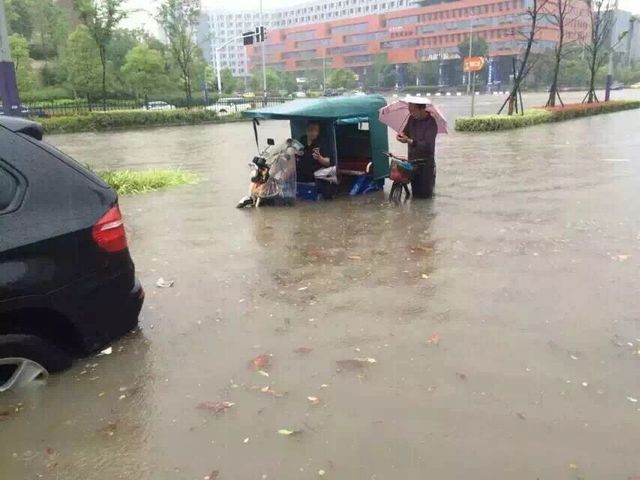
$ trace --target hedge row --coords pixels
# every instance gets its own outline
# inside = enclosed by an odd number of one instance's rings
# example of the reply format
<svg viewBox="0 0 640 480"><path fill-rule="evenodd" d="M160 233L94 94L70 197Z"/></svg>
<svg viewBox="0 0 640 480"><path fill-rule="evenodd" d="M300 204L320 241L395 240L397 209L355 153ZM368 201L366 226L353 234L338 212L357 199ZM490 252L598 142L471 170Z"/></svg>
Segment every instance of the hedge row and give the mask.
<svg viewBox="0 0 640 480"><path fill-rule="evenodd" d="M507 130L526 127L541 124L562 121L589 116L640 108L640 101L614 101L589 104L577 104L545 109L536 109L526 110L524 115L489 115L474 117L461 117L456 120L455 129L462 132L485 132Z"/></svg>
<svg viewBox="0 0 640 480"><path fill-rule="evenodd" d="M65 133L90 132L145 128L154 127L191 125L211 123L226 123L240 120L239 115L229 115L221 117L214 111L198 109L196 110L145 111L129 111L95 112L84 115L78 115L48 118L39 120L47 134Z"/></svg>

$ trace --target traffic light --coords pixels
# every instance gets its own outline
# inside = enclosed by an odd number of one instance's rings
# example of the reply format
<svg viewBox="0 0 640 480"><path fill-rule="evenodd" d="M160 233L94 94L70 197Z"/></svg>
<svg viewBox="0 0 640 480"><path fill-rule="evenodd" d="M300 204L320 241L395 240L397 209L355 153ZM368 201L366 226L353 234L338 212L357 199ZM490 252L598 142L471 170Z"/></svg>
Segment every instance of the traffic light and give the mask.
<svg viewBox="0 0 640 480"><path fill-rule="evenodd" d="M266 40L267 36L267 31L266 27L262 26L260 28L259 42L263 42Z"/></svg>
<svg viewBox="0 0 640 480"><path fill-rule="evenodd" d="M243 42L245 46L252 45L254 44L255 34L252 30L248 32L244 32L243 35Z"/></svg>

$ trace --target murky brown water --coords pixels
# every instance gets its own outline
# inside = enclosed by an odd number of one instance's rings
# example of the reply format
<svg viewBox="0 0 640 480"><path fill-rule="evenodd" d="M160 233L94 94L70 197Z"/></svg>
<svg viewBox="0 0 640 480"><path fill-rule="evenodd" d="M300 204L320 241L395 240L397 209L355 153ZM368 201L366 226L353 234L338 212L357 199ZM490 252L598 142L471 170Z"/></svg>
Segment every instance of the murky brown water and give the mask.
<svg viewBox="0 0 640 480"><path fill-rule="evenodd" d="M380 195L276 209L237 211L233 204L246 193L253 138L249 124L177 128L124 133L57 136L50 140L84 162L113 167L183 166L204 176L200 185L122 199L134 258L148 294L139 333L117 343L111 356L81 360L71 372L53 378L46 388L0 397L0 409L22 402L21 410L0 422L0 479L132 479L149 480L202 479L217 469L220 480L309 479L320 477L339 479L626 479L640 474L640 356L640 296L636 293L640 265L640 112L634 111L511 132L486 135L453 134L440 140L437 199L393 207ZM267 377L248 368L249 360L263 353L273 354ZM360 369L337 371L336 360L373 357L377 361ZM467 110L466 99L442 99L444 110L452 117ZM236 404L219 415L196 407L203 402L229 401ZM267 123L263 135L286 136L285 123ZM480 111L494 111L497 99L480 98ZM158 277L175 280L174 289L155 288ZM300 435L279 436L278 429L303 430ZM300 346L314 349L307 354L293 352Z"/></svg>

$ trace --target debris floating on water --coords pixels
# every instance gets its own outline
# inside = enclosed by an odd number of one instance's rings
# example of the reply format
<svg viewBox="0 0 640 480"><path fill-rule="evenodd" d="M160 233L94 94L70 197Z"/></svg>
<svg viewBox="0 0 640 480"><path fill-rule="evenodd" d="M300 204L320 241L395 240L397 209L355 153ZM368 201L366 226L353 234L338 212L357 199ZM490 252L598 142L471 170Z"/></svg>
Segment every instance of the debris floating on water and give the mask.
<svg viewBox="0 0 640 480"><path fill-rule="evenodd" d="M279 429L277 433L284 436L291 436L300 435L302 432L302 430L297 430Z"/></svg>
<svg viewBox="0 0 640 480"><path fill-rule="evenodd" d="M337 360L336 363L339 369L352 370L358 370L362 369L368 365L377 363L377 360L373 358L352 358L354 359Z"/></svg>
<svg viewBox="0 0 640 480"><path fill-rule="evenodd" d="M214 402L206 401L201 403L197 407L198 409L212 411L217 414L225 411L235 406L235 403L226 401L222 402Z"/></svg>
<svg viewBox="0 0 640 480"><path fill-rule="evenodd" d="M156 285L157 287L162 288L170 288L174 286L175 281L173 280L166 280L162 277L157 280Z"/></svg>
<svg viewBox="0 0 640 480"><path fill-rule="evenodd" d="M437 345L439 344L441 339L439 335L437 334L432 334L427 341L427 344L433 345Z"/></svg>
<svg viewBox="0 0 640 480"><path fill-rule="evenodd" d="M219 470L214 470L208 475L204 477L204 480L217 480L219 476Z"/></svg>
<svg viewBox="0 0 640 480"><path fill-rule="evenodd" d="M294 349L294 353L303 354L307 354L314 350L313 349L313 348L302 346L304 347L299 347Z"/></svg>
<svg viewBox="0 0 640 480"><path fill-rule="evenodd" d="M102 356L111 355L113 352L113 348L111 347L109 347L101 351L98 355L98 356Z"/></svg>
<svg viewBox="0 0 640 480"><path fill-rule="evenodd" d="M269 367L270 363L270 355L265 353L266 354L259 355L250 361L249 364L250 367L256 370L263 370Z"/></svg>

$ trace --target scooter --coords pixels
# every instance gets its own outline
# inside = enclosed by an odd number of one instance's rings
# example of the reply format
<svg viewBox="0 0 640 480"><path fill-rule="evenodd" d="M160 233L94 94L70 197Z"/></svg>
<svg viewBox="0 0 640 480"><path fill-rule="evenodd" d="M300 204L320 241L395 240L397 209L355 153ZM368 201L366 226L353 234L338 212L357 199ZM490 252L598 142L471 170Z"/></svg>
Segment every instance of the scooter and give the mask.
<svg viewBox="0 0 640 480"><path fill-rule="evenodd" d="M249 196L245 197L238 203L237 208L258 207L262 204L287 205L292 204L296 195L296 157L303 152L304 146L296 140L288 139L276 148L274 139L267 139L267 148L254 157L249 165L252 171Z"/></svg>

